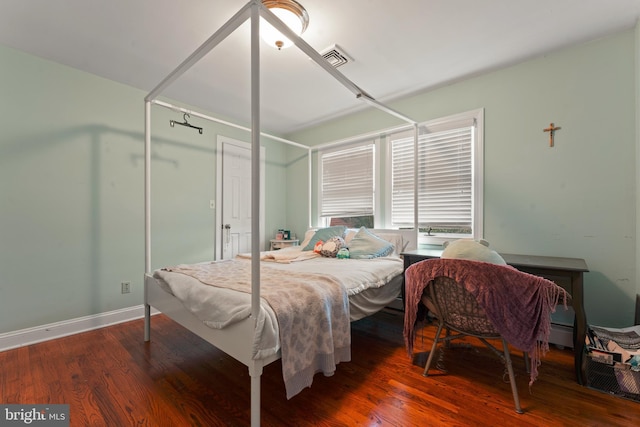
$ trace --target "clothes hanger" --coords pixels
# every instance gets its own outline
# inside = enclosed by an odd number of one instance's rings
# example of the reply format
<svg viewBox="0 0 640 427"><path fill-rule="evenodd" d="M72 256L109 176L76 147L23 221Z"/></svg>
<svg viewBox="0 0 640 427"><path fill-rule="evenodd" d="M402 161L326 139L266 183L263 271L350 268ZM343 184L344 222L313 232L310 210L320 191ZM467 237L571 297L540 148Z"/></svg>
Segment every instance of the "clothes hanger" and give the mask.
<svg viewBox="0 0 640 427"><path fill-rule="evenodd" d="M186 119L191 117L188 113L184 113L183 116L184 122L178 122L174 120L170 120L170 125L172 128L176 124L196 129L199 131L199 134L203 134L203 129L204 128L195 126L187 122L189 121Z"/></svg>

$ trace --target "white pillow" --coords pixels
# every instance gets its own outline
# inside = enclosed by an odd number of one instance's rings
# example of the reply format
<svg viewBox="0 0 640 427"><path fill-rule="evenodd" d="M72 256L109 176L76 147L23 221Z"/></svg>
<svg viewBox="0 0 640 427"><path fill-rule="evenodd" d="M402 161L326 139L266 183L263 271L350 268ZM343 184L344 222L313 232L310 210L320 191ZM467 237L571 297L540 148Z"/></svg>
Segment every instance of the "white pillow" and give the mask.
<svg viewBox="0 0 640 427"><path fill-rule="evenodd" d="M464 259L484 262L501 265L507 265L503 258L495 251L489 248L489 242L483 239L477 240L468 238L465 238L443 243L444 249L441 255L441 259Z"/></svg>

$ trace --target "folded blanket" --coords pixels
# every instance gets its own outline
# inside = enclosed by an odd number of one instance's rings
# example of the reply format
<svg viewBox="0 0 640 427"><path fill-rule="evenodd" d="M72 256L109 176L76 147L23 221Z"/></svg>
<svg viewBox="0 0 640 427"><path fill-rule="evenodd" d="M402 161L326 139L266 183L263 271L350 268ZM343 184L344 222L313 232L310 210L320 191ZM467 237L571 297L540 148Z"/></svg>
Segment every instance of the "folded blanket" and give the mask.
<svg viewBox="0 0 640 427"><path fill-rule="evenodd" d="M531 369L530 386L537 377L540 357L548 351L548 340L550 332L551 314L561 299L566 309L569 296L564 289L547 279L519 271L513 267L460 259L430 259L413 264L405 271L405 313L404 332L405 342L409 355L412 357L417 309L423 292L430 282L437 277L446 276L464 285L467 291L473 294L498 332L512 345L529 353L531 360Z"/></svg>
<svg viewBox="0 0 640 427"><path fill-rule="evenodd" d="M321 257L321 255L312 251L302 251L302 246L294 246L277 250L260 252L260 260L265 261L269 261L281 263L289 263ZM251 253L242 253L237 255L238 258L251 259Z"/></svg>

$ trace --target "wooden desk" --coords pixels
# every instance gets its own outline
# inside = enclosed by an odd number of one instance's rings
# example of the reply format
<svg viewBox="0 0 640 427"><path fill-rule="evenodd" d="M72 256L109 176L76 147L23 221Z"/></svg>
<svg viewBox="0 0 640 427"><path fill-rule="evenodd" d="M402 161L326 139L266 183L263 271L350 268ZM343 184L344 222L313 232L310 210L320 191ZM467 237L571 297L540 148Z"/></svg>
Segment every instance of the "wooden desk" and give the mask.
<svg viewBox="0 0 640 427"><path fill-rule="evenodd" d="M573 335L574 363L577 382L585 386L585 365L586 361L584 357L585 338L587 329L586 316L584 309L583 274L589 271L586 263L583 259L510 254L500 254L507 263L521 271L543 277L554 282L568 291L572 297L570 303L575 313L572 331ZM429 249L420 249L403 253L405 270L413 263L432 258L439 258L443 250Z"/></svg>

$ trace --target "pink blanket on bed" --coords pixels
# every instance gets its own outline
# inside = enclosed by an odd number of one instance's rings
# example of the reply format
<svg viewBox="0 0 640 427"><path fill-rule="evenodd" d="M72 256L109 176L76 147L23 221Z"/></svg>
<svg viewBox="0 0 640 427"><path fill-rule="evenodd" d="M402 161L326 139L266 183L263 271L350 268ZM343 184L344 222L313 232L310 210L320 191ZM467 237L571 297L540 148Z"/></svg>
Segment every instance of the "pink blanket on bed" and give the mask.
<svg viewBox="0 0 640 427"><path fill-rule="evenodd" d="M268 265L261 264L260 279L260 294L270 305L277 316L280 334L283 376L288 400L303 389L311 386L315 373L322 371L325 376L334 375L337 363L351 361L349 303L346 290L342 284L330 276L275 269ZM186 265L165 268L165 270L183 274L196 278L203 284L230 289L251 294L251 262L244 260L229 260L216 262Z"/></svg>
<svg viewBox="0 0 640 427"><path fill-rule="evenodd" d="M405 310L404 331L405 343L410 356L412 357L417 309L424 290L431 280L440 276L446 276L464 285L467 291L476 297L478 303L485 311L488 318L508 343L529 353L531 360L531 369L530 386L537 377L540 359L548 350L548 340L550 331L551 315L559 301L563 301L566 309L566 303L569 296L565 290L549 280L517 270L513 267L459 259L432 259L413 264L405 271Z"/></svg>

